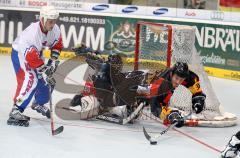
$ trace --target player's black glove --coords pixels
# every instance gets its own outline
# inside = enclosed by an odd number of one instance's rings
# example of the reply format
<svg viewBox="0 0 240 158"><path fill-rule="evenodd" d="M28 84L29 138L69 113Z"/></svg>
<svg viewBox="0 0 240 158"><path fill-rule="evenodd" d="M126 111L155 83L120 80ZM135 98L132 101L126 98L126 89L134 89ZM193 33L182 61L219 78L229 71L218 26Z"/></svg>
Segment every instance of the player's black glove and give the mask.
<svg viewBox="0 0 240 158"><path fill-rule="evenodd" d="M47 76L45 80L49 86L50 85L52 87L54 87L56 83L56 82L53 76Z"/></svg>
<svg viewBox="0 0 240 158"><path fill-rule="evenodd" d="M42 79L49 85L53 87L55 86L56 82L53 76L53 74L56 70L56 67L49 66L45 65L41 65L40 67L36 68L36 72L37 72L38 79Z"/></svg>
<svg viewBox="0 0 240 158"><path fill-rule="evenodd" d="M205 107L205 103L206 95L203 93L199 93L197 94L192 96L192 108L196 113L197 114L201 112L202 112Z"/></svg>
<svg viewBox="0 0 240 158"><path fill-rule="evenodd" d="M55 72L56 71L58 66L60 62L59 60L55 60L49 59L46 66L45 74L48 76L52 76Z"/></svg>
<svg viewBox="0 0 240 158"><path fill-rule="evenodd" d="M179 111L177 110L173 110L168 114L167 118L170 122L171 124L175 124L173 123L177 122L176 127L179 128L183 126L184 126L184 120Z"/></svg>

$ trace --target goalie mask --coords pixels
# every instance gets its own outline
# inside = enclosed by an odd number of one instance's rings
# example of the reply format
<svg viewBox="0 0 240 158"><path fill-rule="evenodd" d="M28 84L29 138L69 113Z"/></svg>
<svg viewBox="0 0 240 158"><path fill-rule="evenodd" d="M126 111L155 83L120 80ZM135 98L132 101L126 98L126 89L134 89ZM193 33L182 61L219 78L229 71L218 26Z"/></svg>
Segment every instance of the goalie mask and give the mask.
<svg viewBox="0 0 240 158"><path fill-rule="evenodd" d="M120 71L122 70L123 62L121 56L118 54L110 54L108 57L108 63L109 63Z"/></svg>

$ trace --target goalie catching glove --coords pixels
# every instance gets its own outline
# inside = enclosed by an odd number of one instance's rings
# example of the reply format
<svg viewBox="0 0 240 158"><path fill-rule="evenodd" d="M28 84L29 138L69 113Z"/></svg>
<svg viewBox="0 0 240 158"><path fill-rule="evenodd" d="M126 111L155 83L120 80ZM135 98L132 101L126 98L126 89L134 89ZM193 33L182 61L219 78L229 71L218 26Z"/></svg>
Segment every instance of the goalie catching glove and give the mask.
<svg viewBox="0 0 240 158"><path fill-rule="evenodd" d="M92 54L98 55L102 53L98 50L96 51L89 47L87 47L84 43L80 43L82 44L77 45L71 49L74 51L76 56L78 56L85 55L89 53L94 53Z"/></svg>
<svg viewBox="0 0 240 158"><path fill-rule="evenodd" d="M192 96L192 109L196 112L194 113L198 114L203 111L205 107L205 103L206 95L203 93L199 93Z"/></svg>

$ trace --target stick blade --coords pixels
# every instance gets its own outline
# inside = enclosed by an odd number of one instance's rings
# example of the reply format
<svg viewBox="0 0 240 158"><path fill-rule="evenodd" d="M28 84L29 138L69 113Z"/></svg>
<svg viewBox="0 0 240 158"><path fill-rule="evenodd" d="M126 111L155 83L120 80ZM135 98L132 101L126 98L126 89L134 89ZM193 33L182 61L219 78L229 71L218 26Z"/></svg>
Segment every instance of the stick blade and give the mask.
<svg viewBox="0 0 240 158"><path fill-rule="evenodd" d="M147 132L144 126L143 127L143 131L145 138L149 141L151 145L156 145L157 143L157 141L153 141L151 137Z"/></svg>
<svg viewBox="0 0 240 158"><path fill-rule="evenodd" d="M64 128L65 127L61 126L59 127L51 133L53 134L51 135L55 135L54 136L59 134L63 132Z"/></svg>
<svg viewBox="0 0 240 158"><path fill-rule="evenodd" d="M150 141L151 137L147 132L144 126L143 127L143 132L146 139Z"/></svg>

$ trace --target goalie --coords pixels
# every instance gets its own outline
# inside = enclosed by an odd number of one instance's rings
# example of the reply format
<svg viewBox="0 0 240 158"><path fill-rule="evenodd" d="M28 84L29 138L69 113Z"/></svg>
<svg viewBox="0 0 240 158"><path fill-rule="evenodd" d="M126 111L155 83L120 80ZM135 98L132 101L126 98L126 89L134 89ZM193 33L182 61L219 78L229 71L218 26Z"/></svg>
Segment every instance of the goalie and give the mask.
<svg viewBox="0 0 240 158"><path fill-rule="evenodd" d="M178 62L171 68L169 68L160 73L155 75L155 76L152 80L150 85L146 87L147 86L136 86L136 90L138 94L148 96L150 102L152 114L156 116L161 118L164 122L164 124L172 124L178 122L175 127L182 127L184 124L184 120L179 110L170 108L169 105L170 99L173 94L174 90L178 85L182 85L189 89L192 94L192 107L193 111L197 114L201 112L205 107L205 103L206 95L202 91L200 84L199 77L193 72L188 69L188 65L182 62Z"/></svg>
<svg viewBox="0 0 240 158"><path fill-rule="evenodd" d="M86 74L90 78L86 79L85 88L80 94L75 95L71 101L70 106L71 109L79 109L77 110L81 115L81 119L89 119L101 115L105 115L114 116L117 118L121 117L122 118L127 116L131 114L131 113L138 104L135 97L138 93L128 90L128 85L139 85L142 79L142 77L135 78L135 75L132 74L132 72L122 72L123 64L122 57L118 54L111 54L107 56L107 59L103 58L98 51L94 51L82 44L81 45L73 49L77 56L82 55L86 57L86 61L89 66L94 73L92 74ZM91 100L94 100L94 102L87 101L86 100L87 97L91 97ZM86 102L89 102L87 107L85 108Z"/></svg>

